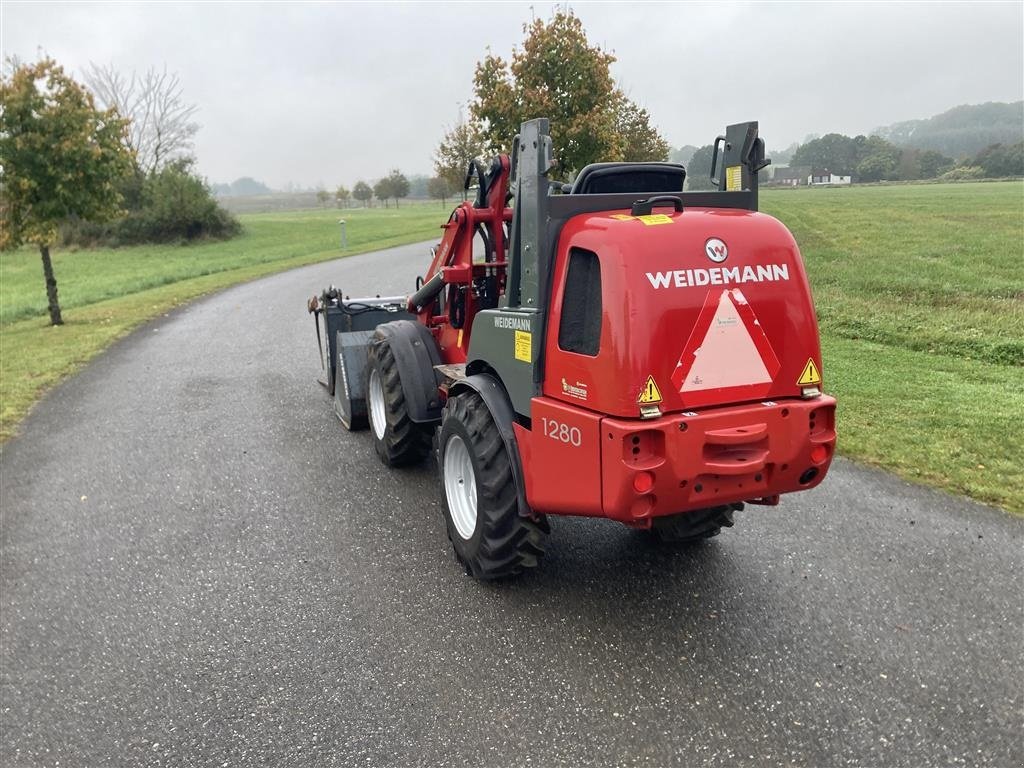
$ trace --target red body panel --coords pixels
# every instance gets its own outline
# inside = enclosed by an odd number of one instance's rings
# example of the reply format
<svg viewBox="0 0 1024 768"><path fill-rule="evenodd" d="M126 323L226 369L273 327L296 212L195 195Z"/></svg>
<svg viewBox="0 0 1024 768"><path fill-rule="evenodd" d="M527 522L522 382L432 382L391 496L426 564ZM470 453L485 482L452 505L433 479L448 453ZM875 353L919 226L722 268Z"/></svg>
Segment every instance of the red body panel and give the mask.
<svg viewBox="0 0 1024 768"><path fill-rule="evenodd" d="M622 211L579 216L567 222L560 237L553 278L553 293L546 340L544 394L602 413L629 418L639 416L638 397L652 375L662 396L661 410L669 412L720 404L801 396L798 379L810 358L821 371L818 331L810 292L797 246L787 229L772 217L747 210L692 209L658 218L672 223L648 225ZM725 320L746 325L765 370L758 369L759 382L682 391L681 375L694 360L713 321L722 322L714 313L725 293L730 310ZM600 349L595 358L562 350L557 343L569 253L573 247L597 253L602 277L603 311ZM704 248L711 237L723 240L729 251L724 263L711 262ZM565 391L563 380L588 392L585 401ZM734 360L715 369L725 372L741 364ZM729 362L728 346L720 357ZM741 350L752 356L749 342ZM710 357L715 350L702 350Z"/></svg>
<svg viewBox="0 0 1024 768"><path fill-rule="evenodd" d="M812 488L823 480L831 461L835 448L834 399L824 396L814 399L771 402L708 409L694 415L674 414L651 420L603 418L584 409L541 398L533 400L534 413L579 429L580 444L550 434L550 428L535 417L532 431L516 424L516 436L523 462L528 502L538 512L608 517L637 527L647 527L651 518L742 501L773 503L781 493ZM637 491L636 478L639 473L650 474L649 484Z"/></svg>

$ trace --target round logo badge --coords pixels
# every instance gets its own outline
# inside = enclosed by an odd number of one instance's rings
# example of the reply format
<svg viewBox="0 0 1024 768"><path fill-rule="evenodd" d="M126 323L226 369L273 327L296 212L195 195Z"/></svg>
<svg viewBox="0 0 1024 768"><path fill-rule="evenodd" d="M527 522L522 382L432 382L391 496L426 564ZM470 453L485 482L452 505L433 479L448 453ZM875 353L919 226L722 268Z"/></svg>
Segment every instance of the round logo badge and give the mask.
<svg viewBox="0 0 1024 768"><path fill-rule="evenodd" d="M705 246L705 250L708 257L712 262L719 263L724 262L728 256L728 249L726 245L721 239L715 238L707 239Z"/></svg>

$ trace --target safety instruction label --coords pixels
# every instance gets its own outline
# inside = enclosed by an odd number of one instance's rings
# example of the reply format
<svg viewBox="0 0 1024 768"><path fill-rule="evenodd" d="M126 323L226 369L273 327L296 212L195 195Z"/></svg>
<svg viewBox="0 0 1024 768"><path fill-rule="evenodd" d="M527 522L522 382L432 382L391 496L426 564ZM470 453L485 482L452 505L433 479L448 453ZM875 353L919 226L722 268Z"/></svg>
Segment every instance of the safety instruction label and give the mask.
<svg viewBox="0 0 1024 768"><path fill-rule="evenodd" d="M649 375L638 398L638 404L654 404L662 402L662 395L652 375Z"/></svg>
<svg viewBox="0 0 1024 768"><path fill-rule="evenodd" d="M740 165L737 165L726 168L726 191L742 191L742 169Z"/></svg>
<svg viewBox="0 0 1024 768"><path fill-rule="evenodd" d="M665 214L650 214L637 216L633 216L624 214L615 214L610 217L619 220L636 220L648 226L667 224L671 224L674 220L669 216Z"/></svg>
<svg viewBox="0 0 1024 768"><path fill-rule="evenodd" d="M797 386L806 386L821 383L821 376L813 360L809 359L802 372L797 382Z"/></svg>
<svg viewBox="0 0 1024 768"><path fill-rule="evenodd" d="M527 362L532 362L532 333L524 331L516 330L514 341L514 356L516 360Z"/></svg>

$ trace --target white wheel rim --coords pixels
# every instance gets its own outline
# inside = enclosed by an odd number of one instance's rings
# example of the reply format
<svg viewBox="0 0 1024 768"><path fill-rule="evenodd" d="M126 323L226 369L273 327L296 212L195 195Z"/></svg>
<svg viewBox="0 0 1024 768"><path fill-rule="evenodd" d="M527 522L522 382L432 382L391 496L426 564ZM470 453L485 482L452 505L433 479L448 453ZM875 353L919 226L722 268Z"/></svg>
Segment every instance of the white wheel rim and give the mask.
<svg viewBox="0 0 1024 768"><path fill-rule="evenodd" d="M471 539L475 531L477 518L477 496L474 470L470 454L461 436L453 435L446 444L444 459L444 486L450 514L458 534L465 540Z"/></svg>
<svg viewBox="0 0 1024 768"><path fill-rule="evenodd" d="M383 390L379 374L376 368L371 368L368 389L371 420L374 432L378 440L383 440L386 429L386 415Z"/></svg>

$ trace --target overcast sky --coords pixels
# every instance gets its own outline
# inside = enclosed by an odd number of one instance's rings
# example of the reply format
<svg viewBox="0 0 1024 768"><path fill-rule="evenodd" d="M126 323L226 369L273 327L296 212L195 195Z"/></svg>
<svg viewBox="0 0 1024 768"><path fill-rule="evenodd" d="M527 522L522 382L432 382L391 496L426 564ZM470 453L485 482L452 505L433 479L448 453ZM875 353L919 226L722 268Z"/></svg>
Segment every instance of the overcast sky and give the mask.
<svg viewBox="0 0 1024 768"><path fill-rule="evenodd" d="M79 76L88 62L111 64L126 71L157 66L179 74L188 100L198 104L201 127L194 145L201 172L217 183L248 174L278 189L286 184L332 186L380 176L394 166L409 174L430 172L432 151L472 94L473 68L488 48L507 59L533 14L547 19L554 6L549 3L230 3L25 3L1 0L2 53L32 60L46 52ZM618 56L612 72L627 95L651 112L655 125L673 146L709 143L728 123L757 118L769 148L782 148L812 133L865 133L882 124L933 115L958 104L1020 100L1024 91L1024 2L1002 3L779 3L741 4L644 3L572 3L590 38Z"/></svg>

